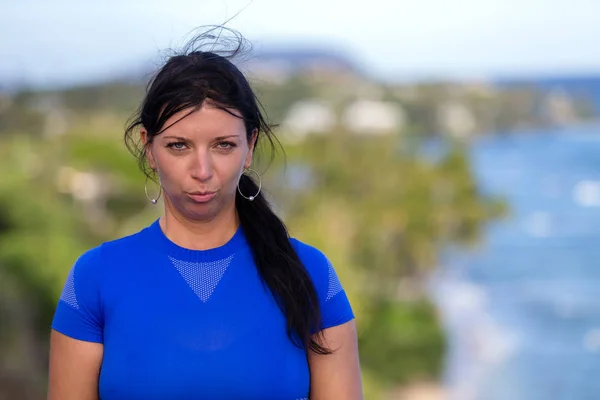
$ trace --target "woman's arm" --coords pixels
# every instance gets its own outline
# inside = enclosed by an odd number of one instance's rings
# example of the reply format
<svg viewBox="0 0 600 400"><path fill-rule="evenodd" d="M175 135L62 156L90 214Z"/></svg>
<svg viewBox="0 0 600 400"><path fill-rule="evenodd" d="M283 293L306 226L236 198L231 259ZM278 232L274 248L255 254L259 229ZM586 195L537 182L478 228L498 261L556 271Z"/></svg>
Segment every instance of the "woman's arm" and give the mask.
<svg viewBox="0 0 600 400"><path fill-rule="evenodd" d="M331 355L320 355L309 351L310 379L311 385L310 400L363 400L362 383L355 321L352 320L341 325L329 328L324 330L324 345L335 352Z"/></svg>
<svg viewBox="0 0 600 400"><path fill-rule="evenodd" d="M98 379L103 356L103 347L102 343L87 342L71 338L52 329L50 337L50 350L48 400L98 400Z"/></svg>

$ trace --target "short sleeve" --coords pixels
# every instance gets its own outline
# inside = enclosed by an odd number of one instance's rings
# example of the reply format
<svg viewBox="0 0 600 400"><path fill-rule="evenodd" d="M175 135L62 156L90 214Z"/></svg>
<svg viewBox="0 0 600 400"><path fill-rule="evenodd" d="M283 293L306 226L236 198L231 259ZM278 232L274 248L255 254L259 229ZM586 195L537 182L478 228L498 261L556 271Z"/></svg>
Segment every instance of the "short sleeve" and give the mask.
<svg viewBox="0 0 600 400"><path fill-rule="evenodd" d="M103 321L100 294L100 289L99 273L101 265L100 255L102 247L97 247L82 254L72 266L64 284L61 295L57 304L52 324L53 329L67 336L83 341L103 343Z"/></svg>
<svg viewBox="0 0 600 400"><path fill-rule="evenodd" d="M321 315L321 324L320 328L324 329L340 325L354 319L354 314L349 300L342 284L334 267L326 255L316 248L294 239L294 246L311 277L315 286L319 300Z"/></svg>

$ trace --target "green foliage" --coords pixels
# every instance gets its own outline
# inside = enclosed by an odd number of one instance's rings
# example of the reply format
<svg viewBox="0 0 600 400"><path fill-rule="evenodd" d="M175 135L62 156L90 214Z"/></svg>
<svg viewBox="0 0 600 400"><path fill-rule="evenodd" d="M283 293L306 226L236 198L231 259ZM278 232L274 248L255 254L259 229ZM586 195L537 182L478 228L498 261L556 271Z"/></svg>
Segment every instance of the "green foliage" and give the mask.
<svg viewBox="0 0 600 400"><path fill-rule="evenodd" d="M10 133L21 132L28 132L32 134L40 134L43 130L45 122L45 117L43 113L37 110L19 106L11 103L2 104L2 99L0 96L0 137L1 137Z"/></svg>
<svg viewBox="0 0 600 400"><path fill-rule="evenodd" d="M30 390L37 393L33 388L41 389L46 372L46 362L48 331L58 296L67 272L77 256L93 242L85 240L89 236L69 203L65 202L54 186L57 159L53 143L43 143L38 138L21 135L2 138L0 147L0 206L0 322L0 382L6 381L6 370L17 376L19 384L0 386L0 398L30 398Z"/></svg>
<svg viewBox="0 0 600 400"><path fill-rule="evenodd" d="M368 323L361 333L359 340L361 363L363 367L370 370L382 381L388 385L406 383L416 380L436 380L441 372L443 364L443 358L439 356L445 352L445 341L444 334L437 323L436 311L430 302L423 300L412 302L398 302L389 300L376 302L368 309Z"/></svg>

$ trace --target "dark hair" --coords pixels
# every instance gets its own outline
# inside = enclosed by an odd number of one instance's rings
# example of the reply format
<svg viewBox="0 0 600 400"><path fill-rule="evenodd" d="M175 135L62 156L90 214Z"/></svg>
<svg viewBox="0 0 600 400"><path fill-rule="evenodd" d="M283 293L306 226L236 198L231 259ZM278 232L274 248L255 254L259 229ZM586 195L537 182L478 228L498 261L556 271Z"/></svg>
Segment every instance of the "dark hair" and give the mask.
<svg viewBox="0 0 600 400"><path fill-rule="evenodd" d="M212 27L190 41L183 52L172 55L148 84L145 99L125 131L125 142L128 148L137 158L142 171L151 178L152 172L147 164L145 148L134 133L136 128L143 127L148 131L148 143L165 129L165 122L175 114L184 110L198 110L206 100L226 111L236 109L244 120L248 140L256 130L258 135L255 151L265 136L273 152L278 142L261 111L262 107L245 76L231 60L244 52L246 43L239 33L222 27ZM286 226L272 210L270 204L261 192L253 201L249 201L236 192L235 203L243 231L251 249L259 274L270 290L287 320L287 334L291 341L298 346L322 354L330 354L330 350L319 343L323 340L313 340L313 334L320 335L319 325L321 317L317 293L309 274L292 246ZM242 193L252 194L258 192L258 185L248 176L243 174L239 182ZM212 41L211 49L207 51L198 50L198 45L207 40ZM232 36L223 36L224 32ZM232 49L225 48L233 44Z"/></svg>

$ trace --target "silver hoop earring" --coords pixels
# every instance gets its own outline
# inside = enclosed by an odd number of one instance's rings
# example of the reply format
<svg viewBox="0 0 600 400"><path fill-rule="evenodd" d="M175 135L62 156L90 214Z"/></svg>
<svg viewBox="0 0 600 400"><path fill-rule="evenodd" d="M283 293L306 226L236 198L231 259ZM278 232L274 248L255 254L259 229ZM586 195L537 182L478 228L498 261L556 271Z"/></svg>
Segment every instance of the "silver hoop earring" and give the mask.
<svg viewBox="0 0 600 400"><path fill-rule="evenodd" d="M252 201L259 195L261 191L262 183L260 175L254 170L250 168L248 168L243 172L249 171L255 174L258 179L258 190L256 194L248 197L243 194L240 189L239 182L238 185L238 191L241 196L246 199L250 201Z"/></svg>
<svg viewBox="0 0 600 400"><path fill-rule="evenodd" d="M157 204L158 201L161 196L162 192L162 188L160 184L158 184L159 190L158 196L155 198L150 198L148 192L148 182L149 176L146 176L146 178L144 188L145 193L146 197L153 205Z"/></svg>

